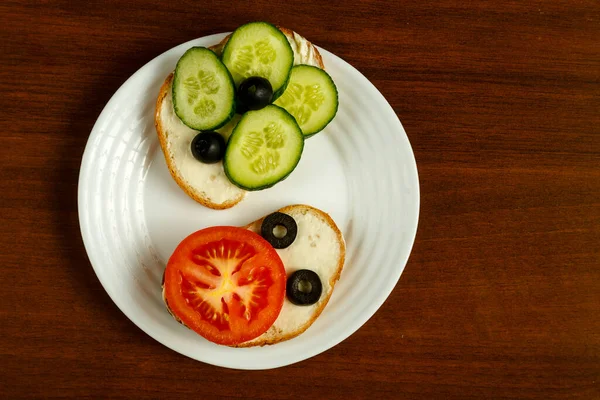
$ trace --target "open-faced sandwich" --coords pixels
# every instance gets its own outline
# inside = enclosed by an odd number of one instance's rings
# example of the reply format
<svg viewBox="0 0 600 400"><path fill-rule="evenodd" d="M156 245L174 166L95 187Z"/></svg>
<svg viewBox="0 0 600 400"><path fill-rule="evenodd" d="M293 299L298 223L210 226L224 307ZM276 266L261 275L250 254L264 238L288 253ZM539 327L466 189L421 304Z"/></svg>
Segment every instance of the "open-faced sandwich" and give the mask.
<svg viewBox="0 0 600 400"><path fill-rule="evenodd" d="M324 212L306 205L292 205L279 210L244 227L223 226L207 228L191 234L180 243L168 261L163 280L163 298L169 311L175 319L213 343L236 347L246 347L273 344L298 336L312 324L326 306L343 269L345 257L345 243L340 231L332 219Z"/></svg>
<svg viewBox="0 0 600 400"><path fill-rule="evenodd" d="M155 125L169 171L176 182L194 200L212 209L226 209L238 204L249 191L266 189L286 178L296 167L302 155L305 139L323 130L336 114L338 106L337 89L331 77L325 72L321 55L315 46L295 32L263 22L252 22L242 26L213 47L193 47L187 50L179 60L173 73L167 76L160 90L156 105Z"/></svg>

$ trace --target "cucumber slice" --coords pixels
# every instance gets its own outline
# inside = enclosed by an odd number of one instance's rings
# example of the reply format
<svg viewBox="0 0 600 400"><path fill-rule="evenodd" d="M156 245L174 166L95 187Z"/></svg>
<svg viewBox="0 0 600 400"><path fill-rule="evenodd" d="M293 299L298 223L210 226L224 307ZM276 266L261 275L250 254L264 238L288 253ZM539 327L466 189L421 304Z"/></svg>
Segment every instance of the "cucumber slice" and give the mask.
<svg viewBox="0 0 600 400"><path fill-rule="evenodd" d="M338 94L337 89L331 77L323 70L313 66L305 65L299 65L292 68L288 85L286 90L281 97L273 103L287 110L296 120L302 130L305 137L309 137L323 130L336 114L338 107Z"/></svg>
<svg viewBox="0 0 600 400"><path fill-rule="evenodd" d="M277 27L265 22L253 22L238 27L232 34L225 46L222 53L222 61L229 70L237 88L243 80L252 76L259 76L268 79L273 89L273 99L277 98L284 92L294 60L294 53L285 35Z"/></svg>
<svg viewBox="0 0 600 400"><path fill-rule="evenodd" d="M229 140L224 159L224 169L231 182L244 190L260 190L270 187L284 179L294 170L300 159L304 145L304 137L294 118L282 108L273 105L269 105L260 110L246 112L236 126Z"/></svg>
<svg viewBox="0 0 600 400"><path fill-rule="evenodd" d="M178 62L175 70L172 88L174 111L184 124L195 130L203 131L216 129L226 124L232 117L236 111L235 98L235 90L232 78L228 70L213 52L203 47L192 47L184 53Z"/></svg>

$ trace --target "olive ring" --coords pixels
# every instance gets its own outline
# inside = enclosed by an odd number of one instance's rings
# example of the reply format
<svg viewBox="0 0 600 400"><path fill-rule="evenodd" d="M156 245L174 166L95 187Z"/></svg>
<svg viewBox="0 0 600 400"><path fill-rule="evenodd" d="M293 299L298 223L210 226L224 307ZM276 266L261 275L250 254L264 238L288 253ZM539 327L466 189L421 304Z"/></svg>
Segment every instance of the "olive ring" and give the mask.
<svg viewBox="0 0 600 400"><path fill-rule="evenodd" d="M286 294L291 303L298 305L311 305L316 303L320 299L322 292L322 283L317 273L311 270L303 269L295 272L289 276L286 286Z"/></svg>
<svg viewBox="0 0 600 400"><path fill-rule="evenodd" d="M297 234L297 225L294 218L286 214L278 212L269 215L263 220L261 228L261 235L266 240L276 249L281 249L286 248L292 244L296 238ZM286 228L286 234L282 237L275 236L274 229L279 226Z"/></svg>

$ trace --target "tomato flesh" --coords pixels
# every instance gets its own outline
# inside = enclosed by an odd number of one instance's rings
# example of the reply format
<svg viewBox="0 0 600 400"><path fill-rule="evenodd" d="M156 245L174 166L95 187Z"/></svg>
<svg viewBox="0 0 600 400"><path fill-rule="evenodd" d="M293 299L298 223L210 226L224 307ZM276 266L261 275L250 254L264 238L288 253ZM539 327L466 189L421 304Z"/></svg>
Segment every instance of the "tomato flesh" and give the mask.
<svg viewBox="0 0 600 400"><path fill-rule="evenodd" d="M256 338L266 331L275 321L281 310L285 296L286 275L284 265L273 247L259 235L243 228L229 227L212 227L195 232L183 240L178 246L169 260L165 272L164 288L166 301L172 313L186 325L207 339L218 344L235 345Z"/></svg>

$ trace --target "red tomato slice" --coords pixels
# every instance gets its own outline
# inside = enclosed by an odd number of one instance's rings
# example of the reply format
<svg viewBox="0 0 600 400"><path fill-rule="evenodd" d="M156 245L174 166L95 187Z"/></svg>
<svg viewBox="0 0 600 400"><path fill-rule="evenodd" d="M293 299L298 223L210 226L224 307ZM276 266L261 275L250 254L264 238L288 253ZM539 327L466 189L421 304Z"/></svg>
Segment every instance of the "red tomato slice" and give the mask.
<svg viewBox="0 0 600 400"><path fill-rule="evenodd" d="M259 235L243 228L231 227L212 227L195 232L183 240L175 250L166 267L164 279L164 293L166 302L172 313L188 327L212 342L227 345L235 345L258 337L272 325L280 313L285 296L286 276L284 265L274 248Z"/></svg>

